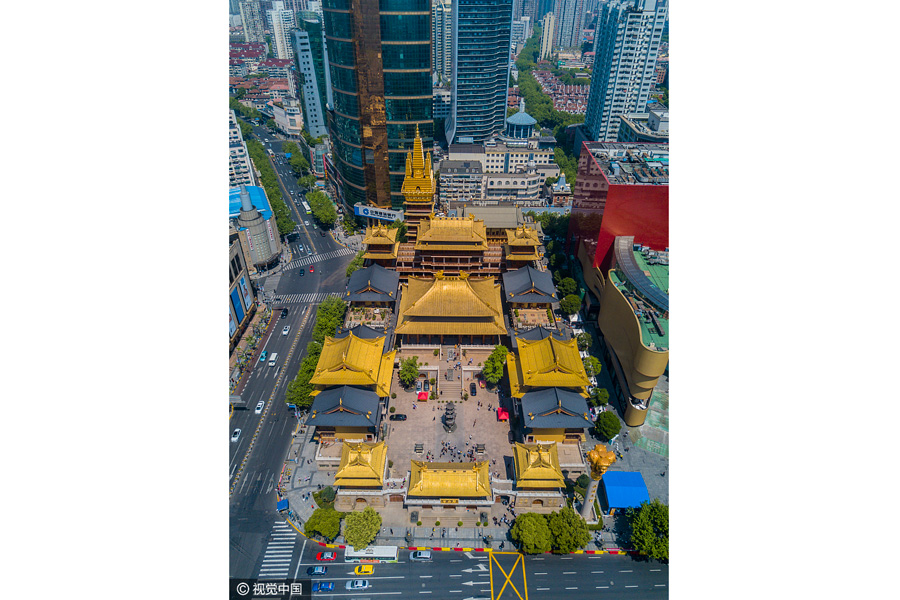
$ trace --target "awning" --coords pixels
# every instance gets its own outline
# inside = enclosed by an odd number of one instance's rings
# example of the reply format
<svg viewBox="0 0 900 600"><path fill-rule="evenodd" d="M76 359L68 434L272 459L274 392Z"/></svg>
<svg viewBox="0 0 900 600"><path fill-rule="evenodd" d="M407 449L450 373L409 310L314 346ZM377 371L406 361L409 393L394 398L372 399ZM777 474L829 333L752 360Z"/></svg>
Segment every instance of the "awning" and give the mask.
<svg viewBox="0 0 900 600"><path fill-rule="evenodd" d="M427 400L428 396L428 392L422 391L418 393L417 400L422 401Z"/></svg>
<svg viewBox="0 0 900 600"><path fill-rule="evenodd" d="M285 499L278 501L276 509L279 511L288 509L288 499Z"/></svg>
<svg viewBox="0 0 900 600"><path fill-rule="evenodd" d="M501 407L497 407L497 415L498 421L505 421L509 419L509 414L507 410Z"/></svg>

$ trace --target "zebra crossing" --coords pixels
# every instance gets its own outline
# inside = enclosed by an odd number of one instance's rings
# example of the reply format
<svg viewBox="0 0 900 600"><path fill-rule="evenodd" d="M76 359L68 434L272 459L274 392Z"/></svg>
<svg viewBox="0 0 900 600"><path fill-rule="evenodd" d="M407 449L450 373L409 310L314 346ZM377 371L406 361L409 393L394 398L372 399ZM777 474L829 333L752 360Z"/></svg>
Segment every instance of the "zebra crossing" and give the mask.
<svg viewBox="0 0 900 600"><path fill-rule="evenodd" d="M287 578L296 542L297 532L284 522L277 522L273 526L260 569L258 578Z"/></svg>
<svg viewBox="0 0 900 600"><path fill-rule="evenodd" d="M279 303L315 303L324 301L327 297L332 296L342 297L338 294L332 293L303 293L301 294L287 294L278 296Z"/></svg>
<svg viewBox="0 0 900 600"><path fill-rule="evenodd" d="M305 266L315 262L320 262L329 260L333 258L353 254L355 254L354 251L346 247L341 247L339 249L322 254L314 254L292 261L285 266L283 271L289 270Z"/></svg>

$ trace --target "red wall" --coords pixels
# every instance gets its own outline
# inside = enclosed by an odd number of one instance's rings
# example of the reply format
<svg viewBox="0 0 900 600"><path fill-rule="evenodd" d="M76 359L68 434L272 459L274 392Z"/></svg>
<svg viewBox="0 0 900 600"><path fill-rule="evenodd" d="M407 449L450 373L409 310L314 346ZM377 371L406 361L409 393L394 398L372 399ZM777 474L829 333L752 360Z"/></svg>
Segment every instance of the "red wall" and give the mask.
<svg viewBox="0 0 900 600"><path fill-rule="evenodd" d="M599 266L604 273L608 270L611 262L612 246L615 237L634 235L634 241L650 247L655 250L663 250L669 246L668 231L668 185L618 185L612 184L609 188L598 238L598 245L593 266Z"/></svg>

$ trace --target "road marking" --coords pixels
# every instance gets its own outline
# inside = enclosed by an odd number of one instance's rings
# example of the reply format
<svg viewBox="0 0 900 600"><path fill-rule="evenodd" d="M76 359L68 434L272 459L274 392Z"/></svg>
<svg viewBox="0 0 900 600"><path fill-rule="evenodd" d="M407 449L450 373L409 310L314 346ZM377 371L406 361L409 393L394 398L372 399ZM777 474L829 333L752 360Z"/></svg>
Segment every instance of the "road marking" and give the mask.
<svg viewBox="0 0 900 600"><path fill-rule="evenodd" d="M544 560L544 558L542 557L536 557L538 558L533 558L533 560L538 561Z"/></svg>
<svg viewBox="0 0 900 600"><path fill-rule="evenodd" d="M434 576L429 575L421 575L418 577L423 578L430 578Z"/></svg>
<svg viewBox="0 0 900 600"><path fill-rule="evenodd" d="M430 591L419 591L420 594L429 594L433 592Z"/></svg>
<svg viewBox="0 0 900 600"><path fill-rule="evenodd" d="M450 594L451 593L460 593L463 591L461 590L448 590Z"/></svg>
<svg viewBox="0 0 900 600"><path fill-rule="evenodd" d="M547 591L551 588L536 588L538 592L539 591Z"/></svg>
<svg viewBox="0 0 900 600"><path fill-rule="evenodd" d="M661 571L661 569L650 569L650 572L657 572Z"/></svg>
<svg viewBox="0 0 900 600"><path fill-rule="evenodd" d="M595 590L596 589L607 589L610 587L608 586L596 586Z"/></svg>
<svg viewBox="0 0 900 600"><path fill-rule="evenodd" d="M563 574L575 574L578 572L574 572L575 571L571 572L563 572Z"/></svg>
<svg viewBox="0 0 900 600"><path fill-rule="evenodd" d="M623 587L630 588L636 588L639 586L635 585L627 585Z"/></svg>
<svg viewBox="0 0 900 600"><path fill-rule="evenodd" d="M665 587L666 584L655 584L655 587Z"/></svg>
<svg viewBox="0 0 900 600"><path fill-rule="evenodd" d="M462 577L462 575L460 574L453 574L449 575L449 577Z"/></svg>
<svg viewBox="0 0 900 600"><path fill-rule="evenodd" d="M604 571L592 571L590 572L595 574L598 573L604 573Z"/></svg>
<svg viewBox="0 0 900 600"><path fill-rule="evenodd" d="M545 572L535 572L537 573L533 573L533 575L546 575L549 573Z"/></svg>
<svg viewBox="0 0 900 600"><path fill-rule="evenodd" d="M621 570L618 572L623 573L630 573L634 571L630 570Z"/></svg>
<svg viewBox="0 0 900 600"><path fill-rule="evenodd" d="M561 557L561 560L571 560L574 558L570 557Z"/></svg>

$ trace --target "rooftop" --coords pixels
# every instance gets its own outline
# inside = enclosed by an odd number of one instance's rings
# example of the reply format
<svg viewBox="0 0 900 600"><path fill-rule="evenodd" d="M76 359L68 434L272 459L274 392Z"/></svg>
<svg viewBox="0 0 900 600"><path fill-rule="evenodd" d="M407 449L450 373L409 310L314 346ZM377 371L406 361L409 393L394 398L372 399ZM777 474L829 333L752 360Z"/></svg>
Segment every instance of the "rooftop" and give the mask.
<svg viewBox="0 0 900 600"><path fill-rule="evenodd" d="M246 186L247 191L249 192L251 201L253 205L261 214L264 219L268 220L272 215L271 209L263 188L258 186ZM240 188L236 187L229 189L229 218L237 218L240 214L241 207Z"/></svg>
<svg viewBox="0 0 900 600"><path fill-rule="evenodd" d="M399 274L395 271L384 268L380 265L375 264L368 267L354 271L351 275L347 285L345 300L360 302L392 302L396 300L399 286Z"/></svg>
<svg viewBox="0 0 900 600"><path fill-rule="evenodd" d="M354 427L377 428L381 417L379 398L377 394L369 390L347 386L341 386L324 391L315 396L311 409L309 424L315 426Z"/></svg>
<svg viewBox="0 0 900 600"><path fill-rule="evenodd" d="M375 443L357 442L359 443L347 442L342 443L341 460L335 476L335 485L343 487L381 487L383 483L383 476L385 471L386 455L386 446L384 441Z"/></svg>
<svg viewBox="0 0 900 600"><path fill-rule="evenodd" d="M611 271L610 280L628 299L638 319L641 329L642 341L648 348L652 345L658 349L669 349L668 298L668 252L658 252L633 244L633 236L617 236L614 246L616 268Z"/></svg>
<svg viewBox="0 0 900 600"><path fill-rule="evenodd" d="M427 462L413 460L411 464L408 496L419 497L491 497L490 476L488 462L482 461L471 463Z"/></svg>
<svg viewBox="0 0 900 600"><path fill-rule="evenodd" d="M445 159L440 162L439 166L440 174L482 174L483 168L480 161L462 161Z"/></svg>
<svg viewBox="0 0 900 600"><path fill-rule="evenodd" d="M324 386L355 385L374 388L375 392L381 397L389 395L393 362L396 351L383 354L384 338L363 339L351 333L343 338L326 337L314 374L310 380L311 384Z"/></svg>
<svg viewBox="0 0 900 600"><path fill-rule="evenodd" d="M583 142L593 156L610 184L627 185L668 185L669 171L669 149L667 144L600 142Z"/></svg>
<svg viewBox="0 0 900 600"><path fill-rule="evenodd" d="M593 425L585 398L577 393L557 388L548 388L524 394L521 399L523 416L523 426L531 428L586 428Z"/></svg>
<svg viewBox="0 0 900 600"><path fill-rule="evenodd" d="M553 443L547 444L526 444L515 442L513 449L513 455L515 466L517 486L521 488L560 488L565 487L565 482L562 474L557 451L557 444Z"/></svg>

